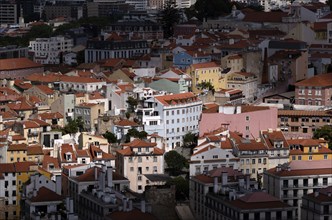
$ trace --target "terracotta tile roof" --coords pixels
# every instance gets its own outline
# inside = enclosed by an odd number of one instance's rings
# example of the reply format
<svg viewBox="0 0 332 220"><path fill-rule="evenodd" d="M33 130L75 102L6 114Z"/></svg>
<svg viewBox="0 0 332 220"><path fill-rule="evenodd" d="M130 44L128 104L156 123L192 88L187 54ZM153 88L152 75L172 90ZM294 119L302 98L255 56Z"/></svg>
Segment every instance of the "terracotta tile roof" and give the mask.
<svg viewBox="0 0 332 220"><path fill-rule="evenodd" d="M120 126L136 126L134 127L139 126L136 122L125 119L121 120L120 121L115 123L115 125Z"/></svg>
<svg viewBox="0 0 332 220"><path fill-rule="evenodd" d="M194 156L198 154L201 154L202 153L210 150L216 148L216 147L212 145L209 145L200 150L194 153L192 156Z"/></svg>
<svg viewBox="0 0 332 220"><path fill-rule="evenodd" d="M38 191L36 196L31 198L30 200L32 203L43 202L62 202L64 199L64 197L55 193L55 192L43 186L38 190Z"/></svg>
<svg viewBox="0 0 332 220"><path fill-rule="evenodd" d="M60 119L64 118L62 114L58 112L52 113L54 112L44 112L46 113L41 113L37 115L43 120L59 119Z"/></svg>
<svg viewBox="0 0 332 220"><path fill-rule="evenodd" d="M234 170L233 168L229 167L222 167L220 168L214 169L209 171L208 174L202 174L194 176L193 178L199 180L200 182L207 183L212 183L214 182L214 178L212 177L220 177L225 171L228 175L228 177L232 177L235 180L237 180L237 178L245 176L244 175L244 174L238 170Z"/></svg>
<svg viewBox="0 0 332 220"><path fill-rule="evenodd" d="M286 203L284 203L278 199L264 192L253 192L241 197L240 198L235 200L229 201L228 202L230 205L239 209L263 209L267 210L275 208L285 208L292 207Z"/></svg>
<svg viewBox="0 0 332 220"><path fill-rule="evenodd" d="M34 82L41 82L45 83L60 82L63 75L58 73L41 74L36 74L38 73L34 74L33 74L26 77L25 79Z"/></svg>
<svg viewBox="0 0 332 220"><path fill-rule="evenodd" d="M35 63L27 58L13 58L9 59L0 59L0 70L3 71L23 69L36 68L43 67L43 65Z"/></svg>
<svg viewBox="0 0 332 220"><path fill-rule="evenodd" d="M31 171L30 168L30 166L34 166L38 165L34 162L26 161L28 162L15 162L14 164L16 172L27 172Z"/></svg>
<svg viewBox="0 0 332 220"><path fill-rule="evenodd" d="M327 22L314 22L312 28L313 30L319 32L317 31L322 31L326 32L327 30L327 24L331 22L329 21Z"/></svg>
<svg viewBox="0 0 332 220"><path fill-rule="evenodd" d="M288 142L290 145L295 145L310 146L319 146L320 144L319 140L315 139L292 139L288 140Z"/></svg>
<svg viewBox="0 0 332 220"><path fill-rule="evenodd" d="M276 29L258 29L254 30L248 30L249 34L249 38L256 39L262 37L266 38L267 37L271 36L272 37L281 37L286 35L286 33L281 31L282 30Z"/></svg>
<svg viewBox="0 0 332 220"><path fill-rule="evenodd" d="M23 143L21 144L10 144L7 151L27 151L27 144Z"/></svg>
<svg viewBox="0 0 332 220"><path fill-rule="evenodd" d="M303 197L305 197L318 203L330 203L331 205L332 200L331 196L332 190L332 186L327 186L329 187L319 189L318 191L318 195L317 196L314 192L306 195Z"/></svg>
<svg viewBox="0 0 332 220"><path fill-rule="evenodd" d="M306 116L310 117L315 116L332 116L332 112L326 111L322 111L316 110L318 111L301 110L278 110L278 117L283 116Z"/></svg>
<svg viewBox="0 0 332 220"><path fill-rule="evenodd" d="M82 103L78 105L81 107L86 107L90 108L95 106L99 104L93 103Z"/></svg>
<svg viewBox="0 0 332 220"><path fill-rule="evenodd" d="M0 163L0 172L3 173L13 173L15 172L15 168L14 163Z"/></svg>
<svg viewBox="0 0 332 220"><path fill-rule="evenodd" d="M102 81L98 79L85 77L75 76L62 76L61 79L62 82L68 82L85 83L97 83L102 82Z"/></svg>
<svg viewBox="0 0 332 220"><path fill-rule="evenodd" d="M26 140L26 138L24 136L20 135L12 135L12 140L15 141Z"/></svg>
<svg viewBox="0 0 332 220"><path fill-rule="evenodd" d="M139 139L135 139L129 143L121 144L124 146L133 148L134 147L152 147L156 146L156 143L147 142L147 141Z"/></svg>
<svg viewBox="0 0 332 220"><path fill-rule="evenodd" d="M97 167L92 167L88 169L82 174L80 176L74 177L75 180L79 182L86 182L99 181L95 179L95 168L97 171L97 177L99 177L99 174L101 170L101 168Z"/></svg>
<svg viewBox="0 0 332 220"><path fill-rule="evenodd" d="M90 94L89 93L89 98L90 100L101 99L105 99L105 97L99 92L94 92Z"/></svg>
<svg viewBox="0 0 332 220"><path fill-rule="evenodd" d="M40 126L37 122L30 120L28 121L24 121L22 122L23 124L24 129L35 128L40 128Z"/></svg>
<svg viewBox="0 0 332 220"><path fill-rule="evenodd" d="M170 95L156 96L155 95L155 99L159 101L161 103L166 106L172 105L183 104L200 101L200 99L195 95L191 92L186 92L188 93L183 93Z"/></svg>
<svg viewBox="0 0 332 220"><path fill-rule="evenodd" d="M281 131L270 131L272 132L266 131L262 131L262 136L265 141L265 142L270 149L273 149L274 147L274 141L282 141L284 145L283 147L285 148L289 148L289 144Z"/></svg>
<svg viewBox="0 0 332 220"><path fill-rule="evenodd" d="M126 212L122 211L117 211L113 212L109 215L111 219L132 220L134 219L139 220L155 220L159 219L152 214L150 213L144 213L139 210L135 208L131 211Z"/></svg>
<svg viewBox="0 0 332 220"><path fill-rule="evenodd" d="M263 106L256 106L246 105L242 105L241 107L241 111L242 113L251 112L266 110L269 110L270 108L271 107Z"/></svg>
<svg viewBox="0 0 332 220"><path fill-rule="evenodd" d="M48 166L49 164L53 164L55 169L59 169L60 168L58 160L58 158L55 158L48 155L45 155L43 159L42 166L43 169L48 170Z"/></svg>
<svg viewBox="0 0 332 220"><path fill-rule="evenodd" d="M74 152L73 147L69 144L62 144L61 149L61 161L62 163L71 162L75 162L77 161L76 154ZM71 153L71 160L69 161L67 161L65 155L67 153Z"/></svg>
<svg viewBox="0 0 332 220"><path fill-rule="evenodd" d="M184 53L186 53L191 56L194 57L206 57L210 56L210 55L204 52L196 50L192 51L184 51Z"/></svg>
<svg viewBox="0 0 332 220"><path fill-rule="evenodd" d="M220 146L221 144L220 148L223 149L233 149L233 147L230 139L228 138L226 138L226 141L224 141L220 142Z"/></svg>
<svg viewBox="0 0 332 220"><path fill-rule="evenodd" d="M35 87L39 89L41 91L47 95L53 95L54 94L54 90L53 90L47 86L45 85L36 85Z"/></svg>
<svg viewBox="0 0 332 220"><path fill-rule="evenodd" d="M76 150L77 156L78 157L90 157L89 152L88 154L88 150Z"/></svg>
<svg viewBox="0 0 332 220"><path fill-rule="evenodd" d="M26 90L32 87L32 84L28 82L23 82L25 81L16 79L14 82L14 85L19 88L23 90Z"/></svg>
<svg viewBox="0 0 332 220"><path fill-rule="evenodd" d="M286 12L278 11L264 12L257 11L253 12L246 12L245 15L244 19L242 21L246 22L250 22L267 23L281 23L283 17L287 17L288 15L288 13Z"/></svg>
<svg viewBox="0 0 332 220"><path fill-rule="evenodd" d="M104 67L115 67L119 65L122 65L125 61L124 59L118 58L110 58L112 59L103 60L101 66Z"/></svg>
<svg viewBox="0 0 332 220"><path fill-rule="evenodd" d="M297 160L287 163L290 168L290 170L285 169L281 169L281 171L277 171L277 168L273 168L267 171L269 173L278 176L301 176L318 175L322 175L327 174L331 175L332 173L332 165L331 161L326 160L322 160L302 161Z"/></svg>
<svg viewBox="0 0 332 220"><path fill-rule="evenodd" d="M118 153L122 155L127 156L133 155L133 152L131 148L129 147L126 148L121 150L117 150L117 154Z"/></svg>
<svg viewBox="0 0 332 220"><path fill-rule="evenodd" d="M194 69L198 69L211 68L216 68L221 67L214 62L208 62L206 63L201 63L193 64L190 66Z"/></svg>
<svg viewBox="0 0 332 220"><path fill-rule="evenodd" d="M237 148L241 151L250 151L263 150L267 150L267 148L263 142L257 142L254 140L245 140L243 139L239 142L237 142Z"/></svg>
<svg viewBox="0 0 332 220"><path fill-rule="evenodd" d="M10 119L14 119L18 117L18 115L15 111L9 110L10 111L2 112L0 114L0 116L1 114L3 119L8 119L6 120Z"/></svg>
<svg viewBox="0 0 332 220"><path fill-rule="evenodd" d="M94 161L107 160L115 160L115 156L111 154L105 152L101 149L97 147L92 145L91 147L90 145L90 155L92 156L92 160ZM97 157L97 152L102 153L101 159Z"/></svg>
<svg viewBox="0 0 332 220"><path fill-rule="evenodd" d="M219 109L219 105L215 103L205 103L203 106L203 113L218 113Z"/></svg>
<svg viewBox="0 0 332 220"><path fill-rule="evenodd" d="M30 121L32 121L36 123L41 127L45 126L49 126L51 125L43 120L37 119L30 119Z"/></svg>
<svg viewBox="0 0 332 220"><path fill-rule="evenodd" d="M19 111L32 110L36 108L31 104L33 103L31 103L24 98L25 99L22 99L14 103L9 103L7 104L8 108L11 108L9 109Z"/></svg>
<svg viewBox="0 0 332 220"><path fill-rule="evenodd" d="M41 146L31 146L27 147L27 155L44 155L44 153Z"/></svg>
<svg viewBox="0 0 332 220"><path fill-rule="evenodd" d="M153 155L162 155L166 152L165 151L157 147L154 147L153 151Z"/></svg>
<svg viewBox="0 0 332 220"><path fill-rule="evenodd" d="M310 86L327 87L332 87L332 73L328 73L326 74L322 74L312 77L308 79L303 80L299 82L295 83L295 86Z"/></svg>

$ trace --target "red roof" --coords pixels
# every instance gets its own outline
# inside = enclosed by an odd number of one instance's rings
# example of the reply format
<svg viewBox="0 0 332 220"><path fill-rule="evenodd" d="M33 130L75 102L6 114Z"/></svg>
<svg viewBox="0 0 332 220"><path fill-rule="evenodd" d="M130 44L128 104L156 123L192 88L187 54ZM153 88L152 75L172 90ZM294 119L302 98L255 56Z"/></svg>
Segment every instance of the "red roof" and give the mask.
<svg viewBox="0 0 332 220"><path fill-rule="evenodd" d="M55 192L43 186L38 191L36 196L31 198L30 201L33 202L57 202L55 201L62 202L64 198L64 197L55 193Z"/></svg>
<svg viewBox="0 0 332 220"><path fill-rule="evenodd" d="M123 146L132 147L152 147L156 146L156 143L153 143L139 139L135 139L129 143L122 144Z"/></svg>
<svg viewBox="0 0 332 220"><path fill-rule="evenodd" d="M30 168L30 166L38 165L34 162L26 161L28 162L16 162L14 163L16 172L27 172L31 171Z"/></svg>
<svg viewBox="0 0 332 220"><path fill-rule="evenodd" d="M185 104L193 102L199 101L199 100L196 95L195 95L191 92L186 92L188 93L183 93L170 95L156 96L155 97L159 102L166 106L171 105L181 104Z"/></svg>
<svg viewBox="0 0 332 220"><path fill-rule="evenodd" d="M258 11L253 11L245 13L245 16L243 20L242 21L246 22L250 22L267 23L281 23L283 17L287 17L288 15L288 13L287 12L277 11L266 12Z"/></svg>
<svg viewBox="0 0 332 220"><path fill-rule="evenodd" d="M42 120L58 119L64 118L63 117L63 115L58 112L52 113L54 112L47 112L43 113L40 113L39 116Z"/></svg>
<svg viewBox="0 0 332 220"><path fill-rule="evenodd" d="M27 151L27 144L23 143L21 144L10 144L7 150L8 151Z"/></svg>
<svg viewBox="0 0 332 220"><path fill-rule="evenodd" d="M326 74L322 74L312 77L308 79L303 80L299 82L295 83L295 86L310 86L327 87L331 87L332 85L332 73L328 73Z"/></svg>
<svg viewBox="0 0 332 220"><path fill-rule="evenodd" d="M53 95L54 93L54 91L52 89L45 85L36 85L35 87L37 88L44 93L48 95Z"/></svg>
<svg viewBox="0 0 332 220"><path fill-rule="evenodd" d="M125 119L121 120L120 121L115 123L115 125L120 126L139 126L136 122Z"/></svg>
<svg viewBox="0 0 332 220"><path fill-rule="evenodd" d="M221 67L214 62L208 62L206 63L202 63L192 64L191 67L193 67L195 69L212 68L216 68Z"/></svg>
<svg viewBox="0 0 332 220"><path fill-rule="evenodd" d="M23 69L36 68L43 67L43 65L35 63L27 58L12 58L8 59L0 59L0 69L1 71Z"/></svg>

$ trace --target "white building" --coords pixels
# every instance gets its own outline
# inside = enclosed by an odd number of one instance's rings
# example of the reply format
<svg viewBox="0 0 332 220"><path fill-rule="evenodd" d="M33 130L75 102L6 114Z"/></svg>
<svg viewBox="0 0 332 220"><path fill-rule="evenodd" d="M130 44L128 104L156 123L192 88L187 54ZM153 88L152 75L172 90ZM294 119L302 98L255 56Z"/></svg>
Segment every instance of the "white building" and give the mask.
<svg viewBox="0 0 332 220"><path fill-rule="evenodd" d="M60 87L60 91L63 92L71 91L92 93L102 88L107 83L98 79L97 79L85 77L71 76L62 76L61 78Z"/></svg>
<svg viewBox="0 0 332 220"><path fill-rule="evenodd" d="M229 74L227 81L227 85L228 89L236 89L241 90L243 94L245 97L246 101L253 101L257 94L257 90L258 80L257 76L252 73L242 72L237 72L230 75Z"/></svg>
<svg viewBox="0 0 332 220"><path fill-rule="evenodd" d="M166 139L166 145L165 150L167 152L182 144L183 138L184 135L190 132L195 134L199 132L198 126L200 117L202 110L202 101L192 93L190 92L185 93L170 95L155 96L152 98L146 99L143 104L143 108L137 110L140 115L141 113L141 118L145 131L150 134L156 132L162 137Z"/></svg>
<svg viewBox="0 0 332 220"><path fill-rule="evenodd" d="M305 195L312 193L320 188L330 186L332 183L332 165L331 161L325 160L316 160L314 161L292 161L281 166L276 167L271 169L264 172L264 188L266 188L268 193L282 200L292 206L297 207L298 219L302 219L300 215L301 211L302 197Z"/></svg>
<svg viewBox="0 0 332 220"><path fill-rule="evenodd" d="M29 52L33 54L35 63L36 62L42 64L58 64L62 63L62 54L71 51L73 46L73 41L72 39L68 39L62 36L56 36L58 37L44 38L37 38L33 41L29 41Z"/></svg>

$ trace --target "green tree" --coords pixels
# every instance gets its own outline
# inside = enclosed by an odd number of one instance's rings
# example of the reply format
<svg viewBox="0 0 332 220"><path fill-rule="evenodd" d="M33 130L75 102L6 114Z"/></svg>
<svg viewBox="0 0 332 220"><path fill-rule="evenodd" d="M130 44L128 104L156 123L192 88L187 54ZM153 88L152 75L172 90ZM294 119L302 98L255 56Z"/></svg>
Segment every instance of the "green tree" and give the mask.
<svg viewBox="0 0 332 220"><path fill-rule="evenodd" d="M47 38L52 36L53 30L51 26L44 24L43 25L33 26L29 32L26 36L29 40L32 40L36 38Z"/></svg>
<svg viewBox="0 0 332 220"><path fill-rule="evenodd" d="M126 135L125 143L126 141L127 143L130 142L130 138L132 137L142 139L146 139L147 135L148 134L144 131L138 131L137 129L134 128L130 129L129 129Z"/></svg>
<svg viewBox="0 0 332 220"><path fill-rule="evenodd" d="M167 0L169 1L165 2L163 9L160 12L161 19L161 23L163 27L164 33L164 37L167 38L173 36L174 32L174 27L180 20L180 13L175 1L173 0Z"/></svg>
<svg viewBox="0 0 332 220"><path fill-rule="evenodd" d="M228 14L231 12L232 6L231 2L228 0L197 0L194 6L195 11L196 13L196 17L201 20L203 20L205 18L215 18L222 15Z"/></svg>
<svg viewBox="0 0 332 220"><path fill-rule="evenodd" d="M108 143L116 143L117 141L117 140L116 136L112 133L108 131L107 132L103 134L103 137L107 139L108 141Z"/></svg>
<svg viewBox="0 0 332 220"><path fill-rule="evenodd" d="M168 167L171 171L180 171L185 167L187 167L187 162L186 158L177 152L173 150L168 152L167 152L164 157L166 163Z"/></svg>
<svg viewBox="0 0 332 220"><path fill-rule="evenodd" d="M78 117L78 118L73 120L69 120L69 121L65 126L63 129L63 133L66 134L74 134L80 131L83 131L84 124L82 120L82 118Z"/></svg>
<svg viewBox="0 0 332 220"><path fill-rule="evenodd" d="M134 112L134 111L138 104L138 100L130 96L129 96L126 102L128 103L128 111L130 112Z"/></svg>
<svg viewBox="0 0 332 220"><path fill-rule="evenodd" d="M313 137L317 139L319 138L323 138L328 142L330 150L331 148L332 150L332 126L330 125L326 125L318 129L314 132L314 136Z"/></svg>
<svg viewBox="0 0 332 220"><path fill-rule="evenodd" d="M167 181L166 185L175 185L176 189L176 200L179 201L183 201L188 199L189 197L189 181L185 179L181 176L179 176Z"/></svg>
<svg viewBox="0 0 332 220"><path fill-rule="evenodd" d="M185 147L192 148L196 146L197 146L197 141L198 137L197 134L194 134L190 132L189 132L185 134L183 138L183 146Z"/></svg>

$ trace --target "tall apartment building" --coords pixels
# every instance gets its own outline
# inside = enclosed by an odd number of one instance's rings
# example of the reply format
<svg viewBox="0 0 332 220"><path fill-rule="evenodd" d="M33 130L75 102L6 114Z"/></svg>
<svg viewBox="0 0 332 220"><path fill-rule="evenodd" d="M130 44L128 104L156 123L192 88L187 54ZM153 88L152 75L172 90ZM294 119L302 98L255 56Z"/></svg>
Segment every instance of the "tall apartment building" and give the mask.
<svg viewBox="0 0 332 220"><path fill-rule="evenodd" d="M136 139L131 142L123 145L123 149L117 151L117 171L125 177L130 181L130 189L136 192L141 193L145 191L145 187L149 185L153 185L154 183L150 181L152 175L156 178L164 178L164 160L163 156L165 151L155 146L158 144Z"/></svg>
<svg viewBox="0 0 332 220"><path fill-rule="evenodd" d="M29 53L33 53L34 61L41 64L58 64L62 63L62 57L63 53L70 52L73 46L73 41L72 39L68 39L62 36L56 36L58 37L44 38L37 38L33 41L29 41Z"/></svg>
<svg viewBox="0 0 332 220"><path fill-rule="evenodd" d="M167 95L155 96L145 100L142 107L138 109L138 114L140 114L145 131L150 134L156 132L162 137L166 139L166 145L165 150L167 152L182 144L184 135L190 132L195 134L199 132L198 128L199 120L202 110L202 101L196 96L190 92L188 93L183 93L171 95Z"/></svg>
<svg viewBox="0 0 332 220"><path fill-rule="evenodd" d="M264 186L269 194L276 197L280 199L286 203L297 208L297 213L298 219L302 219L301 216L300 209L302 202L302 196L312 193L321 188L326 187L332 184L332 165L331 161L325 160L317 160L315 161L292 161L283 165L278 166L274 168L267 170L264 174Z"/></svg>
<svg viewBox="0 0 332 220"><path fill-rule="evenodd" d="M18 13L17 10L17 5L15 4L5 3L1 3L0 6L0 25L12 24L16 24L17 22Z"/></svg>
<svg viewBox="0 0 332 220"><path fill-rule="evenodd" d="M301 218L304 220L314 219L325 220L331 220L332 218L332 186L328 186L328 187L320 189L317 191L313 193L303 196L302 200L301 213Z"/></svg>

